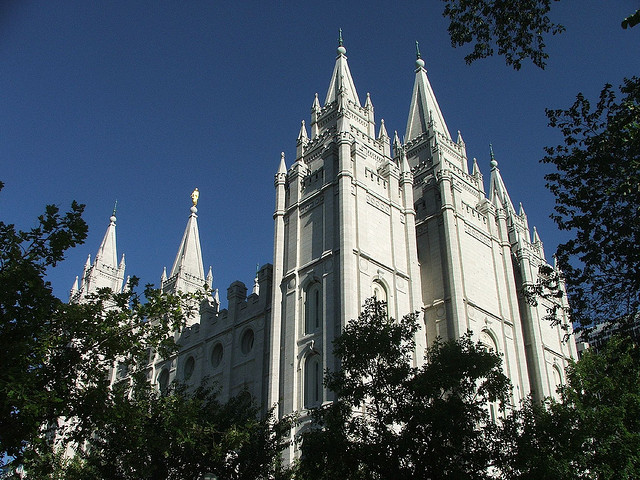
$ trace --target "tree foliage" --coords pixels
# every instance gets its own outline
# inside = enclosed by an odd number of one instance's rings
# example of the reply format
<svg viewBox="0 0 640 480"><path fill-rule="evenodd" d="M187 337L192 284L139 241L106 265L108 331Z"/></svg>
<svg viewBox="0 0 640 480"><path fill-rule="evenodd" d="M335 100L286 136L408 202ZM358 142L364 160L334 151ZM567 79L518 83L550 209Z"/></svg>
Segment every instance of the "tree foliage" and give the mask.
<svg viewBox="0 0 640 480"><path fill-rule="evenodd" d="M570 109L547 110L550 126L560 129L564 137L564 144L547 148L543 162L554 165L556 171L546 176L548 186L556 198L554 219L560 229L569 231L573 238L558 247L557 259L565 274L573 321L586 325L611 320L622 323L634 321L640 305L640 188L640 78L626 79L620 90L623 97L619 98L611 85L605 85L595 106L580 93Z"/></svg>
<svg viewBox="0 0 640 480"><path fill-rule="evenodd" d="M64 438L71 440L84 437L94 429L109 394L109 381L106 374L116 361L128 362L131 372L147 362L138 362L150 347L167 352L175 347L169 333L180 327L196 306L191 298L164 295L148 286L143 295L135 291L136 281L132 282L127 292L115 294L107 290L101 291L86 302L75 304L65 304L53 295L51 285L44 278L46 270L64 259L64 252L85 240L87 227L81 216L84 207L74 202L69 213L61 214L58 207L49 204L35 227L26 231L17 230L14 225L0 222L0 366L0 455L13 457L15 463L27 462L57 439Z"/></svg>
<svg viewBox="0 0 640 480"><path fill-rule="evenodd" d="M640 472L640 348L628 338L614 337L601 352L587 351L582 358L567 370L567 383L560 391L560 401L548 400L541 405L529 401L505 420L502 432L502 442L505 447L505 452L499 465L506 479L536 479L540 478L609 480L639 478Z"/></svg>
<svg viewBox="0 0 640 480"><path fill-rule="evenodd" d="M206 476L232 480L288 479L287 469L282 466L281 453L288 441L291 425L287 419L277 422L269 415L259 418L259 408L247 392L242 392L225 403L219 402L215 387L205 384L194 390L175 383L166 394L159 394L143 376L133 385L126 382L113 389L103 415L101 425L77 450L74 458L65 458L53 452L46 453L30 466L38 478L64 478L70 480L100 479L109 480L173 479L180 480L202 479Z"/></svg>
<svg viewBox="0 0 640 480"><path fill-rule="evenodd" d="M334 352L341 360L341 369L326 374L325 385L336 393L337 401L312 411L312 424L301 436L303 454L300 464L300 478L318 479L405 478L490 478L489 467L495 462L497 427L491 420L488 406L491 401L504 405L509 395L509 382L501 370L501 359L481 345L473 343L469 334L456 341L438 342L427 350L425 366L413 367L415 343L413 339L419 328L417 314L411 314L398 321L388 318L384 304L369 299L358 319L350 322L334 344Z"/></svg>
<svg viewBox="0 0 640 480"><path fill-rule="evenodd" d="M545 35L555 35L564 31L564 27L551 21L548 15L550 11L553 0L443 0L446 5L443 15L449 19L450 23L448 28L452 46L457 47L472 44L474 50L465 57L467 63L494 55L496 48L498 55L503 55L507 64L519 71L524 60L529 59L538 67L544 68L548 55L545 51Z"/></svg>

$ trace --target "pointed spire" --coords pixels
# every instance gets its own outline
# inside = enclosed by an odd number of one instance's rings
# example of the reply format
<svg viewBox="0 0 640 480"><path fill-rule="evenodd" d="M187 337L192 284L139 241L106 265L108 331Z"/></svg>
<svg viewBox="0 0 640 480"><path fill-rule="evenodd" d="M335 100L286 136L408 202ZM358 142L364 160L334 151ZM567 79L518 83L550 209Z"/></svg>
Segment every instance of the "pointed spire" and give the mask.
<svg viewBox="0 0 640 480"><path fill-rule="evenodd" d="M473 161L472 176L477 176L481 175L481 174L477 161L477 160L474 156Z"/></svg>
<svg viewBox="0 0 640 480"><path fill-rule="evenodd" d="M214 300L218 306L219 304L220 306L219 291L218 289L217 289L215 289L214 296Z"/></svg>
<svg viewBox="0 0 640 480"><path fill-rule="evenodd" d="M497 169L498 163L495 158L494 152L492 146L491 142L489 145L490 153L490 164L492 168L492 170L495 169Z"/></svg>
<svg viewBox="0 0 640 480"><path fill-rule="evenodd" d="M458 130L457 133L457 142L455 142L459 145L464 145L465 143L462 137L460 130Z"/></svg>
<svg viewBox="0 0 640 480"><path fill-rule="evenodd" d="M75 280L70 291L69 300L71 302L78 292L78 275L77 277L76 275Z"/></svg>
<svg viewBox="0 0 640 480"><path fill-rule="evenodd" d="M191 195L193 205L190 210L191 211L184 234L169 276L170 280L176 276L176 280L173 286L174 291L191 292L200 289L205 282L205 278L201 250L197 220L197 209L196 205L199 197L199 193L197 189Z"/></svg>
<svg viewBox="0 0 640 480"><path fill-rule="evenodd" d="M91 258L90 254L88 254L87 259L84 266L83 273L83 277L82 275L83 281L84 281L87 275L87 274L91 268Z"/></svg>
<svg viewBox="0 0 640 480"><path fill-rule="evenodd" d="M118 270L120 270L124 271L126 265L125 260L125 254L122 254L121 260L118 267Z"/></svg>
<svg viewBox="0 0 640 480"><path fill-rule="evenodd" d="M285 153L283 152L281 152L281 159L278 170L277 169L277 174L285 174L287 173L287 169L285 161Z"/></svg>
<svg viewBox="0 0 640 480"><path fill-rule="evenodd" d="M299 134L297 139L298 141L299 142L303 141L307 141L309 137L308 137L304 119L301 122L301 126Z"/></svg>
<svg viewBox="0 0 640 480"><path fill-rule="evenodd" d="M118 266L118 263L116 247L116 219L115 214L111 215L109 224L95 258L94 264L100 268L103 266L117 270Z"/></svg>
<svg viewBox="0 0 640 480"><path fill-rule="evenodd" d="M340 29L339 44L337 54L336 62L324 104L327 105L339 99L340 95L344 97L343 100L350 100L358 106L361 106L347 62L346 49L343 45L342 35Z"/></svg>
<svg viewBox="0 0 640 480"><path fill-rule="evenodd" d="M399 139L397 131L394 131L393 148L393 154L394 158L398 157L400 154L401 149L402 145Z"/></svg>
<svg viewBox="0 0 640 480"><path fill-rule="evenodd" d="M321 109L320 103L318 97L318 93L315 93L315 95L313 103L311 109L316 112L320 111Z"/></svg>
<svg viewBox="0 0 640 480"><path fill-rule="evenodd" d="M526 215L525 210L524 210L522 202L519 202L519 208L518 215L521 217L525 217Z"/></svg>
<svg viewBox="0 0 640 480"><path fill-rule="evenodd" d="M505 186L499 170L497 167L498 163L495 158L492 146L490 143L491 172L490 183L490 191L489 198L492 203L498 207L502 206L503 207L511 212L515 213L515 209ZM500 202L500 206L496 201L498 198Z"/></svg>
<svg viewBox="0 0 640 480"><path fill-rule="evenodd" d="M373 109L373 106L371 101L370 94L371 93L367 92L366 97L365 108L369 109Z"/></svg>
<svg viewBox="0 0 640 480"><path fill-rule="evenodd" d="M378 140L382 140L384 138L389 139L389 136L387 132L385 124L384 119L381 119L381 123L379 131Z"/></svg>
<svg viewBox="0 0 640 480"><path fill-rule="evenodd" d="M411 169L409 164L408 161L406 153L405 148L401 148L401 169L402 173L411 173Z"/></svg>
<svg viewBox="0 0 640 480"><path fill-rule="evenodd" d="M213 277L212 268L210 265L206 279L206 283L211 290L213 282Z"/></svg>
<svg viewBox="0 0 640 480"><path fill-rule="evenodd" d="M167 276L167 271L166 267L167 266L163 267L163 271L161 277L161 286L165 283L168 277Z"/></svg>
<svg viewBox="0 0 640 480"><path fill-rule="evenodd" d="M252 294L260 295L259 294L259 283L258 278L259 268L259 264L256 264L256 271L254 281L254 285L252 290Z"/></svg>
<svg viewBox="0 0 640 480"><path fill-rule="evenodd" d="M122 293L125 293L131 290L131 277L129 276L127 276L126 281L125 281L123 286Z"/></svg>
<svg viewBox="0 0 640 480"><path fill-rule="evenodd" d="M449 132L430 84L424 67L425 63L420 54L418 42L416 42L416 74L410 109L405 136L406 140L410 141L419 136L427 132L431 129L438 132L447 138L451 139Z"/></svg>
<svg viewBox="0 0 640 480"><path fill-rule="evenodd" d="M533 230L533 239L532 243L536 244L541 243L541 240L537 231L537 229L534 225Z"/></svg>

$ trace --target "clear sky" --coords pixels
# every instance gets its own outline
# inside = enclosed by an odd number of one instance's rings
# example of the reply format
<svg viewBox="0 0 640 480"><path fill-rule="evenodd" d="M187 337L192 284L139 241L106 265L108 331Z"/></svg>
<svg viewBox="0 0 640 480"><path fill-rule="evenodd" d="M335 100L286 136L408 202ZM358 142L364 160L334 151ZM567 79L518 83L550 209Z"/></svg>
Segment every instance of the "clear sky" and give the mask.
<svg viewBox="0 0 640 480"><path fill-rule="evenodd" d="M549 218L554 199L544 186L543 146L558 144L560 135L546 126L545 107L568 108L579 91L594 99L605 83L621 84L623 77L640 74L640 26L628 31L620 29L620 20L637 8L636 0L564 0L553 6L552 19L567 26L566 34L548 39L549 64L544 72L529 64L516 73L499 56L467 66L463 59L467 51L450 47L441 1L397 2L304 2L282 1L230 2L195 0L25 1L3 0L0 7L0 178L6 185L0 196L1 219L28 229L49 202L65 208L75 199L87 205L85 218L91 229L86 243L70 252L67 260L48 273L56 294L65 300L76 274L80 276L87 254L95 255L117 198L118 252L126 254L127 274L140 276L143 283L159 283L162 267L172 265L189 213L191 191L200 188L199 223L205 269L213 266L214 284L226 306L226 287L238 278L250 287L256 264L272 262L274 193L273 178L283 150L289 167L295 157L295 143L302 118L308 122L315 92L323 101L334 66L338 29L342 28L351 71L362 103L370 91L378 126L382 117L390 133L405 130L414 77L415 41L419 41L428 75L451 133L461 130L470 160L476 156L488 187L490 141L513 202L523 202L531 226L537 225L549 259L562 237Z"/></svg>

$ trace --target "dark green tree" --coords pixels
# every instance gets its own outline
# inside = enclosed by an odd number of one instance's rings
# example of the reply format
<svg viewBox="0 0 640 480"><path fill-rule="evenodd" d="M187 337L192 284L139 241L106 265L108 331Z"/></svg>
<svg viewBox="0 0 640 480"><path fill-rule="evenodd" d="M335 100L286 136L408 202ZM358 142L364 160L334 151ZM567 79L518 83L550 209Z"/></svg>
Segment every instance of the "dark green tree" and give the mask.
<svg viewBox="0 0 640 480"><path fill-rule="evenodd" d="M560 401L548 400L541 405L528 401L504 421L501 442L506 446L499 465L505 479L537 479L541 478L610 480L617 479L635 479L640 477L640 348L628 338L615 337L599 352L587 351L581 359L567 370L567 384L560 391Z"/></svg>
<svg viewBox="0 0 640 480"><path fill-rule="evenodd" d="M565 31L564 26L552 22L549 16L553 3L560 0L443 0L445 4L443 15L450 20L448 28L452 46L457 47L472 45L473 49L465 58L467 64L496 54L504 56L507 65L519 70L526 59L530 60L538 67L544 69L548 55L545 50L545 38ZM621 23L622 28L627 29L640 23L640 9L623 19Z"/></svg>
<svg viewBox="0 0 640 480"><path fill-rule="evenodd" d="M137 361L151 347L167 352L176 347L168 333L180 327L196 306L192 298L164 295L148 287L144 296L135 292L136 280L132 282L129 291L118 294L104 290L85 303L67 304L54 297L50 283L45 280L46 271L64 259L65 252L85 240L87 227L81 216L84 207L74 202L69 213L61 214L58 207L49 204L35 227L27 231L17 230L14 225L0 222L0 366L0 455L5 459L13 459L13 463L26 465L62 437L70 441L85 438L94 428L110 392L106 374L116 361L127 362L132 372L145 363Z"/></svg>
<svg viewBox="0 0 640 480"><path fill-rule="evenodd" d="M490 418L489 402L504 405L509 395L509 382L501 371L501 359L481 345L473 343L469 334L456 341L437 342L427 350L425 366L414 367L415 334L419 331L418 314L411 314L398 321L388 318L384 304L369 299L358 319L349 322L341 336L334 343L334 352L341 361L341 369L335 372L327 372L325 385L335 392L337 399L332 404L312 410L313 423L301 436L303 454L300 464L300 477L309 479L338 478L353 479L368 478L393 479L418 478L489 478L489 467L494 463L496 454L497 427Z"/></svg>
<svg viewBox="0 0 640 480"><path fill-rule="evenodd" d="M158 393L143 376L133 384L126 382L113 388L101 425L78 449L75 457L66 459L54 454L53 459L44 459L41 465L32 465L39 470L38 478L64 478L70 480L100 479L109 480L173 479L186 480L209 478L236 480L282 479L289 478L287 469L282 466L281 456L290 436L291 423L286 419L276 422L270 414L259 419L260 409L248 393L244 392L223 403L218 400L216 388L205 384L194 390L176 383L164 394ZM55 467L50 475L52 463Z"/></svg>
<svg viewBox="0 0 640 480"><path fill-rule="evenodd" d="M446 5L443 14L450 22L448 29L452 46L457 47L472 44L474 50L465 57L467 63L496 54L504 56L507 64L517 70L521 68L523 60L530 59L537 67L544 68L548 55L545 51L545 35L555 35L564 31L564 26L551 22L549 15L553 0L443 0Z"/></svg>
<svg viewBox="0 0 640 480"><path fill-rule="evenodd" d="M560 267L564 271L573 321L585 326L612 320L623 325L634 321L640 307L640 211L640 94L640 78L626 79L620 90L622 97L618 97L611 85L605 86L596 105L592 107L588 99L579 93L574 104L567 110L547 110L550 126L560 129L564 137L564 145L546 148L547 154L542 161L555 167L555 171L546 176L548 187L557 198L553 218L561 230L568 230L572 238L558 247L557 257Z"/></svg>

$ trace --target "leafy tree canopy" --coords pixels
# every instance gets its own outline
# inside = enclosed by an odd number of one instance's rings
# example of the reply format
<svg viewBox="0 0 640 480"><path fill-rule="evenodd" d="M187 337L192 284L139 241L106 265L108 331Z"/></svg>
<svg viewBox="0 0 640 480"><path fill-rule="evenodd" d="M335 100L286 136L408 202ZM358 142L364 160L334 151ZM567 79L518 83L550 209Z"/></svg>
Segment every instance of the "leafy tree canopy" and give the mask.
<svg viewBox="0 0 640 480"><path fill-rule="evenodd" d="M388 318L385 304L369 299L358 319L350 322L334 344L334 352L341 360L341 370L326 373L325 383L338 397L333 403L313 410L311 427L301 435L303 454L300 464L300 478L318 479L403 478L488 478L496 453L497 428L490 418L489 402L503 407L509 396L509 382L501 370L501 359L482 345L474 343L468 334L457 341L437 342L427 350L425 366L414 367L414 337L419 329L418 314L411 314L398 321Z"/></svg>
<svg viewBox="0 0 640 480"><path fill-rule="evenodd" d="M137 292L135 278L127 292L117 294L104 290L82 303L65 304L54 296L50 285L44 278L46 269L62 261L67 250L83 242L88 228L81 216L84 207L74 202L69 212L61 214L58 207L49 204L35 227L26 231L17 230L14 225L0 222L0 366L0 455L12 457L15 463L26 461L44 444L51 445L55 438L82 438L95 427L109 392L109 381L106 374L116 361L128 363L132 373L145 362L138 361L151 347L167 352L175 347L169 333L180 327L196 306L191 298L163 295L148 286L143 295Z"/></svg>
<svg viewBox="0 0 640 480"><path fill-rule="evenodd" d="M174 384L167 393L161 394L149 384L144 376L139 376L132 385L128 381L118 385L111 391L100 427L78 448L74 457L66 458L57 452L46 451L31 464L31 471L39 478L63 478L69 480L86 480L98 478L105 480L125 480L164 479L187 480L209 478L236 480L289 479L288 470L282 466L281 454L289 438L291 425L287 418L276 423L271 414L259 419L259 408L246 391L222 404L217 398L217 390L206 383L194 390L180 384Z"/></svg>
<svg viewBox="0 0 640 480"><path fill-rule="evenodd" d="M606 321L613 321L624 324L633 322L640 307L640 188L640 78L626 79L620 88L621 98L610 85L605 85L595 106L580 93L570 109L546 110L551 126L560 129L564 137L564 144L547 148L543 162L555 166L555 172L546 175L547 185L557 198L553 218L560 229L570 231L572 239L558 247L557 257L566 279L573 320L585 326Z"/></svg>
<svg viewBox="0 0 640 480"><path fill-rule="evenodd" d="M544 69L548 55L545 50L545 39L549 34L556 35L565 31L564 26L552 22L549 16L553 3L560 0L443 0L445 4L443 16L449 19L450 23L448 29L452 46L461 47L469 44L474 48L465 58L467 64L496 54L504 56L507 65L519 70L525 60L529 59L538 67ZM640 9L623 19L621 23L622 28L627 29L640 23Z"/></svg>
<svg viewBox="0 0 640 480"><path fill-rule="evenodd" d="M505 420L501 435L504 452L499 465L506 479L537 479L541 478L610 480L617 479L634 479L640 477L640 357L640 348L629 338L614 337L600 352L586 351L582 358L567 370L567 383L560 391L560 401L547 400L543 405L529 401Z"/></svg>
<svg viewBox="0 0 640 480"><path fill-rule="evenodd" d="M553 0L443 0L446 4L443 15L451 21L448 28L452 46L456 47L472 44L474 50L465 57L467 63L494 55L496 48L498 55L503 55L507 64L517 70L521 69L523 60L530 59L537 67L544 68L548 55L545 51L545 34L555 35L564 31L564 26L552 22L548 16Z"/></svg>

